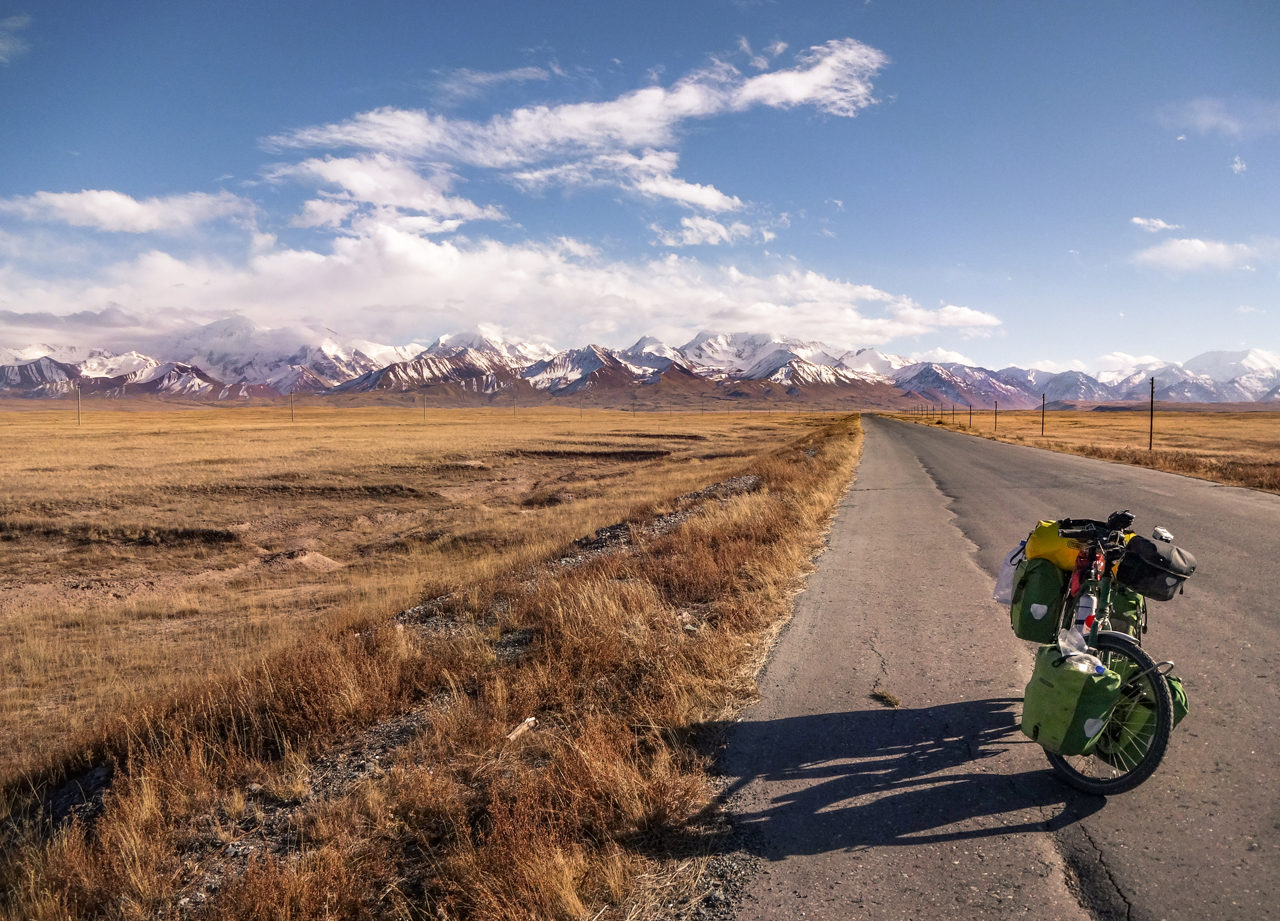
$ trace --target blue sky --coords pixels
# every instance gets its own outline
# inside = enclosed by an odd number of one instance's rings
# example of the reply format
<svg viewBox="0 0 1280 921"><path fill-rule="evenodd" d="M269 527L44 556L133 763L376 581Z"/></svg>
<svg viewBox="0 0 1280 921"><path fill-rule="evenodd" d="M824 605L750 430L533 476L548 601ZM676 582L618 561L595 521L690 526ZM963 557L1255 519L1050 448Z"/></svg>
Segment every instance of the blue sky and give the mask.
<svg viewBox="0 0 1280 921"><path fill-rule="evenodd" d="M1183 360L1208 349L1280 348L1280 7L1273 3L789 2L710 0L616 4L595 2L327 3L46 2L0 3L0 341L124 345L237 312L264 326L311 324L394 344L491 323L512 337L623 346L648 333L679 344L700 330L771 332L922 357L1099 370L1127 355Z"/></svg>

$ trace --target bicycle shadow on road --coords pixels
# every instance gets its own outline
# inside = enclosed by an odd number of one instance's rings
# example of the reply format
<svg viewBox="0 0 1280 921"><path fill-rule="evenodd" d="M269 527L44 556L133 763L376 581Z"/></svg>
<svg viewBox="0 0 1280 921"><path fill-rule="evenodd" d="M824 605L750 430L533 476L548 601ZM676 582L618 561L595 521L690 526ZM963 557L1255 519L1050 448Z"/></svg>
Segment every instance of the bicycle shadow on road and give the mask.
<svg viewBox="0 0 1280 921"><path fill-rule="evenodd" d="M1029 743L1019 732L1014 707L1018 699L987 699L916 709L880 709L821 714L767 721L744 721L728 728L728 746L720 766L731 784L721 796L740 840L733 845L770 860L842 849L931 843L1056 830L1078 821L1103 807L1105 799L1077 795L1055 780L1047 770L1020 771L1013 749Z"/></svg>

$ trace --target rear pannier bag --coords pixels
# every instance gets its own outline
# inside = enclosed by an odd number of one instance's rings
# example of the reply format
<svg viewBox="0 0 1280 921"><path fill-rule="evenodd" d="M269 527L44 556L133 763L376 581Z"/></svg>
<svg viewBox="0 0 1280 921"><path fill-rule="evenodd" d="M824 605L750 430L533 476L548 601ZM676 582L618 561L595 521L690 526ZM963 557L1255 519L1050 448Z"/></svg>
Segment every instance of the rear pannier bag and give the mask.
<svg viewBox="0 0 1280 921"><path fill-rule="evenodd" d="M1116 570L1116 579L1125 586L1152 600L1163 601L1171 600L1196 568L1195 558L1189 553L1168 543L1154 541L1135 535L1126 545L1125 552Z"/></svg>
<svg viewBox="0 0 1280 921"><path fill-rule="evenodd" d="M1112 766L1126 770L1132 769L1142 758L1150 746L1156 723L1156 708L1154 702L1141 692L1141 685L1133 685L1121 690L1118 701L1106 728L1096 744L1094 754ZM1187 696L1181 679L1171 675L1167 680L1173 704L1173 727L1177 726L1188 712Z"/></svg>
<svg viewBox="0 0 1280 921"><path fill-rule="evenodd" d="M1046 559L1023 559L1016 567L1010 608L1011 624L1015 635L1021 639L1041 643L1049 643L1054 639L1059 629L1064 603L1066 576L1055 564Z"/></svg>
<svg viewBox="0 0 1280 921"><path fill-rule="evenodd" d="M1074 570L1076 562L1081 546L1078 541L1064 538L1059 535L1059 522L1041 520L1028 537L1025 548L1026 557L1032 559L1049 559L1059 568L1068 572Z"/></svg>
<svg viewBox="0 0 1280 921"><path fill-rule="evenodd" d="M1032 679L1025 691L1021 724L1022 732L1051 752L1065 756L1090 754L1106 726L1119 697L1120 676L1108 669L1099 676L1072 668L1055 643L1043 646L1037 653Z"/></svg>

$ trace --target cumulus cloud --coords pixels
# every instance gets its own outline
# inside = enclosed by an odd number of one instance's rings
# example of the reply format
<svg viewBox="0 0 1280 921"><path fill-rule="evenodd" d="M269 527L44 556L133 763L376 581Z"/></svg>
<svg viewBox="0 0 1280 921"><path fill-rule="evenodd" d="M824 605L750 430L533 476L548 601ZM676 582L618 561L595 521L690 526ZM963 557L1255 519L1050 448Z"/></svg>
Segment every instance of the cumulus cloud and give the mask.
<svg viewBox="0 0 1280 921"><path fill-rule="evenodd" d="M251 202L225 191L217 194L193 193L162 198L154 197L140 201L120 192L108 190L84 190L73 193L38 192L33 195L0 200L0 214L10 213L31 221L55 222L112 232L139 233L171 233L191 230L199 225L224 218L250 216L255 209Z"/></svg>
<svg viewBox="0 0 1280 921"><path fill-rule="evenodd" d="M994 315L968 307L953 305L944 305L936 310L928 310L913 303L901 305L896 312L897 317L905 323L918 324L921 333L940 328L948 328L963 329L976 332L1001 325L1001 321Z"/></svg>
<svg viewBox="0 0 1280 921"><path fill-rule="evenodd" d="M977 362L961 353L941 348L936 348L927 351L911 353L908 357L912 362L955 363L971 366L977 366Z"/></svg>
<svg viewBox="0 0 1280 921"><path fill-rule="evenodd" d="M272 322L324 323L364 335L406 339L434 330L469 327L479 318L528 336L537 335L559 342L580 342L584 334L620 341L656 330L683 329L691 334L701 325L725 329L785 329L807 338L872 345L943 329L954 330L965 320L987 327L999 320L968 308L925 310L906 297L797 268L770 274L712 265L676 255L636 263L609 259L582 242L564 239L524 244L432 238L403 227L397 216L372 214L358 222L358 232L334 238L331 253L276 245L258 250L243 265L207 258L181 258L155 250L108 268L95 279L55 281L0 274L0 302L26 304L28 310L65 316L83 309L123 303L135 314L202 321L221 317L231 303L248 316L272 316Z"/></svg>
<svg viewBox="0 0 1280 921"><path fill-rule="evenodd" d="M1239 243L1230 243L1192 238L1178 238L1168 240L1137 253L1133 258L1137 264L1178 272L1212 269L1224 270L1249 267L1249 262L1257 257L1259 252L1256 247Z"/></svg>
<svg viewBox="0 0 1280 921"><path fill-rule="evenodd" d="M1168 223L1162 219L1154 218L1133 217L1130 222L1148 232L1153 233L1170 230L1181 229L1182 225Z"/></svg>
<svg viewBox="0 0 1280 921"><path fill-rule="evenodd" d="M1083 361L1077 360L1072 360L1065 362L1061 362L1049 360L1043 360L1029 364L1030 369L1043 371L1055 374L1071 371L1075 371L1088 372L1088 367Z"/></svg>
<svg viewBox="0 0 1280 921"><path fill-rule="evenodd" d="M1240 156L1236 155L1231 164L1231 169L1234 174L1239 175L1247 171L1247 165Z"/></svg>
<svg viewBox="0 0 1280 921"><path fill-rule="evenodd" d="M349 201L329 199L313 199L304 203L303 210L290 221L291 226L307 228L338 228L357 210L357 205Z"/></svg>
<svg viewBox="0 0 1280 921"><path fill-rule="evenodd" d="M16 15L0 20L0 64L8 64L29 49L19 34L31 24L31 17L27 15Z"/></svg>

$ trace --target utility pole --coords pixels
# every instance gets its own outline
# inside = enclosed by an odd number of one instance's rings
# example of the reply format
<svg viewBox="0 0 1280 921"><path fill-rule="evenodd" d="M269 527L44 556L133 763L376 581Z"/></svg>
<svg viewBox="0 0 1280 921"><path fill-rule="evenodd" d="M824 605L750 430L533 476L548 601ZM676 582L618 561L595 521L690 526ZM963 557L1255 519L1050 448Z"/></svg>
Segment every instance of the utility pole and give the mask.
<svg viewBox="0 0 1280 921"><path fill-rule="evenodd" d="M1045 434L1045 405L1046 395L1042 392L1041 437L1043 438Z"/></svg>
<svg viewBox="0 0 1280 921"><path fill-rule="evenodd" d="M1155 379L1154 376L1150 379L1150 398L1149 421L1149 451L1153 451L1154 425L1155 387Z"/></svg>
<svg viewBox="0 0 1280 921"><path fill-rule="evenodd" d="M81 386L78 380L76 383L77 426L82 425L81 394Z"/></svg>
<svg viewBox="0 0 1280 921"><path fill-rule="evenodd" d="M291 390L289 394L289 398L291 417L291 423L296 421L294 399L294 392Z"/></svg>
<svg viewBox="0 0 1280 921"><path fill-rule="evenodd" d="M998 431L998 401L993 401L993 432Z"/></svg>

